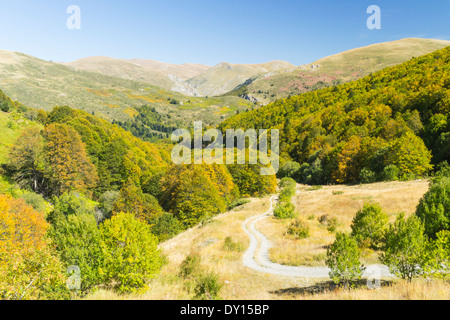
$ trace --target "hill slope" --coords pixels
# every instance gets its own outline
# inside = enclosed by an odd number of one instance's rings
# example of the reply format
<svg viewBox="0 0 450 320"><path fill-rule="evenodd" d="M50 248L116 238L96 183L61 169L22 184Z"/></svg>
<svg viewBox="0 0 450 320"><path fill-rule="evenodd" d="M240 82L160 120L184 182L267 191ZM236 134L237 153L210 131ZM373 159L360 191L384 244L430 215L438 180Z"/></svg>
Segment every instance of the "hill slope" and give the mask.
<svg viewBox="0 0 450 320"><path fill-rule="evenodd" d="M408 38L396 41L376 44L361 48L354 49L324 58L307 65L300 66L294 70L282 70L275 74L271 75L267 75L254 79L249 85L245 86L245 93L255 98L261 103L266 104L274 101L277 99L299 94L309 91L318 89L335 84L355 80L377 71L400 64L414 57L418 57L443 48L450 45L450 41L427 39ZM242 95L244 88L240 88L241 89L233 94Z"/></svg>
<svg viewBox="0 0 450 320"><path fill-rule="evenodd" d="M106 57L89 57L72 62L63 64L80 70L100 73L106 75L124 79L145 82L155 86L171 90L178 88L179 84L208 70L209 66L197 64L189 64L177 65L159 62L154 60L134 59L129 60L117 59ZM188 88L184 92L180 89L181 92L194 95L194 92L189 92Z"/></svg>
<svg viewBox="0 0 450 320"><path fill-rule="evenodd" d="M191 123L193 119L202 120L211 124L218 123L222 117L253 107L251 102L235 97L218 98L212 99L186 97L185 95L156 87L141 81L128 80L91 72L79 70L59 64L38 59L25 54L5 51L0 51L0 89L14 100L18 100L29 107L50 111L54 106L65 105L92 113L108 120L126 120L138 114L135 109L145 104L150 104L173 122L184 125Z"/></svg>
<svg viewBox="0 0 450 320"><path fill-rule="evenodd" d="M427 174L432 168L430 162L437 164L444 161L450 161L450 122L448 116L450 112L450 47L432 53L394 67L388 68L359 80L332 88L328 88L281 100L253 111L233 117L222 124L222 130L229 128L280 129L282 153L284 157L305 164L298 174L298 180L310 183L333 183L356 182L368 180L400 178L408 179ZM396 171L395 176L390 170Z"/></svg>

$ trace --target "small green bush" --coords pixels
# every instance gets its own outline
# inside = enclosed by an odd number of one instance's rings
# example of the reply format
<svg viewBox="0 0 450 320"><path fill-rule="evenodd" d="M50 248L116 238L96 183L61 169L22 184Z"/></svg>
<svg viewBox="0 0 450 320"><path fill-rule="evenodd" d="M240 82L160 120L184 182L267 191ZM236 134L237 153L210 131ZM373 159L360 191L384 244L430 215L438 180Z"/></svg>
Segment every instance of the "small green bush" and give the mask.
<svg viewBox="0 0 450 320"><path fill-rule="evenodd" d="M310 230L308 224L303 221L299 219L296 219L288 226L287 233L288 234L298 239L305 239L309 237L310 235Z"/></svg>
<svg viewBox="0 0 450 320"><path fill-rule="evenodd" d="M223 283L221 283L217 274L212 272L204 275L201 275L197 281L197 284L194 290L195 292L195 299L204 300L219 300L222 298L218 295L223 286Z"/></svg>
<svg viewBox="0 0 450 320"><path fill-rule="evenodd" d="M239 252L243 251L244 247L243 247L242 243L233 241L232 237L226 237L224 241L224 245L223 246L224 250L234 252Z"/></svg>
<svg viewBox="0 0 450 320"><path fill-rule="evenodd" d="M346 288L350 281L359 280L362 276L364 269L360 262L361 253L356 240L349 235L342 233L337 233L335 242L328 248L326 264L331 270L329 274L331 279L337 284L343 283Z"/></svg>
<svg viewBox="0 0 450 320"><path fill-rule="evenodd" d="M364 168L363 168L360 173L360 182L364 184L368 184L376 182L376 173L369 170L370 169Z"/></svg>
<svg viewBox="0 0 450 320"><path fill-rule="evenodd" d="M184 279L188 279L200 273L201 271L201 258L199 254L195 253L191 253L184 259L180 266L179 276Z"/></svg>
<svg viewBox="0 0 450 320"><path fill-rule="evenodd" d="M400 171L398 167L394 165L390 165L384 168L382 177L383 181L395 181L399 180L399 175Z"/></svg>
<svg viewBox="0 0 450 320"><path fill-rule="evenodd" d="M296 217L295 208L295 207L292 203L288 202L289 203L280 203L274 210L274 216L279 219L292 219Z"/></svg>

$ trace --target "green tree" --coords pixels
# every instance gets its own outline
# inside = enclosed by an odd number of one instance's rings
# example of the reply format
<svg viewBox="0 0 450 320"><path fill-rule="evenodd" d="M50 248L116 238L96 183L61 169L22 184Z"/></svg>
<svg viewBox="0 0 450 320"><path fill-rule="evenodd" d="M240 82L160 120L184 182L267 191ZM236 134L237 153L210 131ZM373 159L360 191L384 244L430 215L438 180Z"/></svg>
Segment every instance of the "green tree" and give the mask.
<svg viewBox="0 0 450 320"><path fill-rule="evenodd" d="M360 279L365 268L360 264L360 250L357 241L348 234L338 232L336 235L336 240L327 250L327 255L326 264L331 270L329 275L333 281L337 284L343 283L345 287L348 287L349 282Z"/></svg>
<svg viewBox="0 0 450 320"><path fill-rule="evenodd" d="M383 252L380 257L381 262L388 266L391 272L402 279L407 279L411 282L413 278L422 274L425 261L425 253L427 245L427 239L424 233L425 228L420 219L413 215L406 220L404 214L400 214L395 223L389 226L384 239Z"/></svg>
<svg viewBox="0 0 450 320"><path fill-rule="evenodd" d="M20 137L12 147L9 156L9 164L10 168L13 173L13 178L22 188L30 188L36 192L42 192L45 187L44 182L44 172L45 166L43 154L43 150L44 142L38 127L30 127L23 131Z"/></svg>
<svg viewBox="0 0 450 320"><path fill-rule="evenodd" d="M86 293L93 287L102 283L101 267L103 262L103 258L100 232L97 226L97 222L93 214L81 213L67 216L60 215L52 222L52 226L49 231L49 235L55 244L61 260L67 268L71 266L79 266L81 273L81 292Z"/></svg>
<svg viewBox="0 0 450 320"><path fill-rule="evenodd" d="M438 180L432 184L429 190L420 201L415 214L422 220L425 226L425 232L429 238L435 239L438 232L445 230L450 230L450 177L445 177Z"/></svg>

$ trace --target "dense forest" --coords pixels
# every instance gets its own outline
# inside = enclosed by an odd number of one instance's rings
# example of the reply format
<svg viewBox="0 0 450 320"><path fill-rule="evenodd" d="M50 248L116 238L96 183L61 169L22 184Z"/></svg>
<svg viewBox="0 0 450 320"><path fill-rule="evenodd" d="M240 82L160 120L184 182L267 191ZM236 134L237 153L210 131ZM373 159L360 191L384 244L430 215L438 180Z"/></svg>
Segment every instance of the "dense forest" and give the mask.
<svg viewBox="0 0 450 320"><path fill-rule="evenodd" d="M100 285L112 285L119 293L144 289L147 279L160 269L162 261L156 246L182 231L240 204L242 197L257 196L275 192L276 177L261 176L259 165L247 165L243 167L236 165L173 165L170 159L171 145L145 142L119 126L82 111L61 106L49 113L29 109L10 99L0 92L2 111L21 122L26 120L30 123L10 145L6 163L1 166L1 178L9 182L8 195L0 196L0 224L8 226L5 232L12 242L1 243L0 256L7 255L8 259L1 259L0 297L18 299L23 294L25 298L66 298L70 295L65 286L65 272L61 271L75 265L83 269L83 284L80 292L84 294ZM116 249L118 242L126 245L119 254ZM24 246L12 248L18 240ZM17 274L23 274L23 280L14 279ZM31 290L26 289L31 280L34 284ZM50 265L39 264L45 261Z"/></svg>
<svg viewBox="0 0 450 320"><path fill-rule="evenodd" d="M450 48L446 48L394 67L377 72L357 81L300 95L277 101L260 109L237 115L221 124L222 131L229 128L280 129L283 164L279 176L293 176L297 181L312 184L370 182L385 180L410 179L427 175L432 172L436 165L450 160L450 120L448 116L450 109Z"/></svg>

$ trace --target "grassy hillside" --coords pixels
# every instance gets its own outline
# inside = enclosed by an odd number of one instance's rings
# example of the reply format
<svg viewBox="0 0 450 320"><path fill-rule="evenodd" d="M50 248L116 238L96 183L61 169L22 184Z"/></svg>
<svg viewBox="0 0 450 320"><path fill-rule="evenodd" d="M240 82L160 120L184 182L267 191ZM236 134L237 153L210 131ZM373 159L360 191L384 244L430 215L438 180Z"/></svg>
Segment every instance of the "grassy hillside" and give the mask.
<svg viewBox="0 0 450 320"><path fill-rule="evenodd" d="M20 53L0 51L0 88L14 100L18 100L29 107L49 111L58 105L65 105L92 113L108 120L126 120L137 114L135 109L145 104L150 104L158 110L162 115L169 115L171 120L184 124L190 124L194 119L216 124L221 118L252 107L252 103L243 99L235 97L224 97L211 99L186 97L182 94L159 88L144 82L122 79L91 72L77 70L60 64L45 61Z"/></svg>
<svg viewBox="0 0 450 320"><path fill-rule="evenodd" d="M106 57L91 57L64 64L80 70L89 71L124 79L145 82L155 86L170 90L176 85L177 79L183 81L196 76L209 69L209 66L197 64L189 64L177 65L159 62L151 60L137 59L125 60Z"/></svg>
<svg viewBox="0 0 450 320"><path fill-rule="evenodd" d="M298 180L309 180L316 183L329 183L356 182L365 179L382 179L389 174L387 167L395 166L400 178L414 177L428 174L432 168L430 161L434 164L450 160L450 123L448 116L450 109L450 47L443 49L407 62L399 66L388 68L360 80L335 87L320 90L281 100L251 112L235 116L222 124L222 129L233 128L280 129L282 155L304 165Z"/></svg>
<svg viewBox="0 0 450 320"><path fill-rule="evenodd" d="M294 70L283 70L272 75L266 75L253 80L253 82L246 86L246 92L261 103L266 104L274 101L280 98L285 98L291 95L295 95L340 83L355 80L377 71L400 64L411 59L443 48L450 45L450 41L412 38L377 44L347 51L318 60L308 65L300 66Z"/></svg>
<svg viewBox="0 0 450 320"><path fill-rule="evenodd" d="M264 75L281 70L292 69L296 67L288 62L280 61L273 61L263 64L246 65L240 64L232 64L224 62L219 64L199 75L186 81L189 85L198 90L201 95L206 96L214 96L221 95L233 89L244 82L248 79L254 77Z"/></svg>

